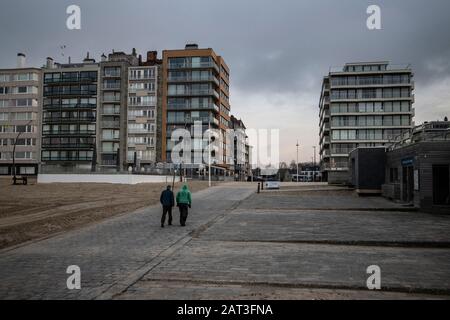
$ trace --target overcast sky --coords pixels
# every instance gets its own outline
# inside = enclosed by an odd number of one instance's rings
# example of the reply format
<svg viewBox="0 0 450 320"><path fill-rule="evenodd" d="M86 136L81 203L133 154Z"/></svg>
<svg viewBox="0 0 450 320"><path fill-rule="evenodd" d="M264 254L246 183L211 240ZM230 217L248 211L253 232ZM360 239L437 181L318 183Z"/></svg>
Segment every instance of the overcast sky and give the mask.
<svg viewBox="0 0 450 320"><path fill-rule="evenodd" d="M26 53L28 65L41 66L48 55L59 61L67 61L67 56L71 56L73 61L80 61L88 51L97 61L103 52L108 53L113 49L129 52L134 46L142 55L148 50L158 50L183 48L186 42L196 42L202 47L211 47L225 59L231 70L231 112L251 128L280 128L281 160L288 162L296 158L296 141L301 142L300 155L302 161L310 161L313 154L312 146L318 144L318 104L322 79L331 66L341 66L347 62L379 60L388 60L395 64L411 63L415 73L416 91L416 124L429 120L436 120L450 114L450 0L371 0L270 0L130 0L124 1L102 0L38 0L1 0L0 23L0 68L15 67L17 51ZM369 31L366 26L366 8L373 3L381 7L382 30ZM81 30L67 30L66 25L66 6L77 3L81 8ZM66 45L65 58L61 56L60 45Z"/></svg>

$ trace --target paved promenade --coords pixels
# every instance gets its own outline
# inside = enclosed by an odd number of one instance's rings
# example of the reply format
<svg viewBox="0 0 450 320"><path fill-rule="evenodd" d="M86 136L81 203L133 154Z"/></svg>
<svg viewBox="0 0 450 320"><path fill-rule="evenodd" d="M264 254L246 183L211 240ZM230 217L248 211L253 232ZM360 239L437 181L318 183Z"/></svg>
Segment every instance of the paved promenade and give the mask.
<svg viewBox="0 0 450 320"><path fill-rule="evenodd" d="M255 193L255 185L241 184L222 185L194 194L194 203L186 228L179 227L176 212L175 226L160 229L160 209L156 207L144 209L69 233L0 253L0 298L63 299L290 299L385 299L450 298L450 216L409 212L404 208L377 197L359 198L345 191L289 192L273 192ZM66 267L73 264L80 266L82 274L82 289L71 291L66 288ZM381 291L369 291L366 287L366 267L377 264L381 269Z"/></svg>

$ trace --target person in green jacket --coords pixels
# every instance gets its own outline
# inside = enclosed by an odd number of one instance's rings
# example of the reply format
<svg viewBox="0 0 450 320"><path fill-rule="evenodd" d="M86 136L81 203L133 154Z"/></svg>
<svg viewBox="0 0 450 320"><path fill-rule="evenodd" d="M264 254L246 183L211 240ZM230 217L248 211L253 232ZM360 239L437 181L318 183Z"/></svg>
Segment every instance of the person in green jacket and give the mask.
<svg viewBox="0 0 450 320"><path fill-rule="evenodd" d="M192 201L191 198L191 194L189 190L187 185L183 185L182 189L178 192L176 198L177 206L179 207L180 215L180 222L181 226L185 226L186 221L188 214L188 208L191 208Z"/></svg>

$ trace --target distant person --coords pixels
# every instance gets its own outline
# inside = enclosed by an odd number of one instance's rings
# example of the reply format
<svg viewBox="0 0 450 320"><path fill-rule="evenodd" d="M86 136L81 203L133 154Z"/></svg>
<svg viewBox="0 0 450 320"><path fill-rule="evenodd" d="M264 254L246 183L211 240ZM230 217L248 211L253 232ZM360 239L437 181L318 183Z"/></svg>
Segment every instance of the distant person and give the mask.
<svg viewBox="0 0 450 320"><path fill-rule="evenodd" d="M188 208L191 208L192 201L191 198L191 194L187 186L188 185L183 185L182 190L178 192L176 198L178 208L179 206L180 216L180 222L181 226L185 226L186 221L188 214Z"/></svg>
<svg viewBox="0 0 450 320"><path fill-rule="evenodd" d="M172 206L173 208L175 203L174 200L174 195L172 191L171 192L171 187L170 185L161 193L160 200L163 208L163 212L161 220L161 227L164 228L164 226L166 218L167 212L168 214L168 225L172 225Z"/></svg>

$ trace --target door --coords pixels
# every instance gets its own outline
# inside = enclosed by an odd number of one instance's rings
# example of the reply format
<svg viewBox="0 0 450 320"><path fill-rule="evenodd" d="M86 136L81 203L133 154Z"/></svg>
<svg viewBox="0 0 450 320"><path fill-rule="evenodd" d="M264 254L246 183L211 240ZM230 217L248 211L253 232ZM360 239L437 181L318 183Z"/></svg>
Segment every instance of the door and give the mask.
<svg viewBox="0 0 450 320"><path fill-rule="evenodd" d="M414 197L414 175L413 166L405 166L403 167L402 178L402 200L405 202L409 203L413 201Z"/></svg>
<svg viewBox="0 0 450 320"><path fill-rule="evenodd" d="M450 178L449 165L433 165L433 204L438 205L450 205Z"/></svg>

